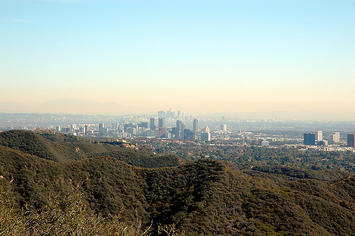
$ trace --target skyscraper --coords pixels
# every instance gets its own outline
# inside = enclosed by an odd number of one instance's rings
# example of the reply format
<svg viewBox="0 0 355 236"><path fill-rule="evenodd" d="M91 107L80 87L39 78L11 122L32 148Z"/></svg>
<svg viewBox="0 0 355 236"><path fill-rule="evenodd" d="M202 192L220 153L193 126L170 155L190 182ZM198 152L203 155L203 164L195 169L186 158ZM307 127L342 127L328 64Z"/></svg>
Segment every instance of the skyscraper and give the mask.
<svg viewBox="0 0 355 236"><path fill-rule="evenodd" d="M83 131L84 135L88 135L89 127L88 125L84 125Z"/></svg>
<svg viewBox="0 0 355 236"><path fill-rule="evenodd" d="M166 129L165 118L159 118L158 122L159 132L159 136L162 136L166 133Z"/></svg>
<svg viewBox="0 0 355 236"><path fill-rule="evenodd" d="M182 111L178 110L177 115L177 119L180 120L181 120L181 112Z"/></svg>
<svg viewBox="0 0 355 236"><path fill-rule="evenodd" d="M221 130L225 132L226 130L227 132L227 125L226 124L222 124L221 126Z"/></svg>
<svg viewBox="0 0 355 236"><path fill-rule="evenodd" d="M315 134L311 133L305 133L304 136L304 144L307 145L315 145Z"/></svg>
<svg viewBox="0 0 355 236"><path fill-rule="evenodd" d="M165 118L159 118L158 123L158 127L161 128L166 127L165 122Z"/></svg>
<svg viewBox="0 0 355 236"><path fill-rule="evenodd" d="M211 140L211 136L210 132L205 132L201 133L201 140L204 141L210 141Z"/></svg>
<svg viewBox="0 0 355 236"><path fill-rule="evenodd" d="M334 144L335 143L339 143L340 141L340 132L334 132L333 134L332 132L331 139Z"/></svg>
<svg viewBox="0 0 355 236"><path fill-rule="evenodd" d="M194 139L198 139L199 122L198 119L194 119L193 122L193 133Z"/></svg>
<svg viewBox="0 0 355 236"><path fill-rule="evenodd" d="M150 118L150 129L151 131L155 131L156 129L156 123L155 118Z"/></svg>
<svg viewBox="0 0 355 236"><path fill-rule="evenodd" d="M178 139L183 139L184 137L184 130L185 126L181 120L177 120L176 123L176 131L175 138Z"/></svg>
<svg viewBox="0 0 355 236"><path fill-rule="evenodd" d="M347 146L350 147L355 148L355 134L348 134L347 137Z"/></svg>
<svg viewBox="0 0 355 236"><path fill-rule="evenodd" d="M321 131L317 131L317 139L316 137L317 141L322 141L323 139L323 132Z"/></svg>
<svg viewBox="0 0 355 236"><path fill-rule="evenodd" d="M165 118L166 116L166 115L165 111L159 111L158 114L158 118Z"/></svg>
<svg viewBox="0 0 355 236"><path fill-rule="evenodd" d="M56 132L61 132L61 126L57 126L56 128Z"/></svg>
<svg viewBox="0 0 355 236"><path fill-rule="evenodd" d="M166 118L170 119L174 118L175 115L174 112L169 109L169 111L167 111L166 116Z"/></svg>
<svg viewBox="0 0 355 236"><path fill-rule="evenodd" d="M100 136L102 136L106 134L106 132L105 125L102 123L100 123L99 126L99 132Z"/></svg>

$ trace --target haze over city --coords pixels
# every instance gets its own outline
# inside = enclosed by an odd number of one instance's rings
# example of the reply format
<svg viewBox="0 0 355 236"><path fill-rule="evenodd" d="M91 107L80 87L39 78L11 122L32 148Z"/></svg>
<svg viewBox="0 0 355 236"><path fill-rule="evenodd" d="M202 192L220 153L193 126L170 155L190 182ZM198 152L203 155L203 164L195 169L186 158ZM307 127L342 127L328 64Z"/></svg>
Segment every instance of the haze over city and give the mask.
<svg viewBox="0 0 355 236"><path fill-rule="evenodd" d="M309 118L328 116L333 119L348 120L355 116L355 72L355 6L354 1L275 1L200 1L157 1L61 0L0 0L0 80L1 84L0 111L14 113L22 112L55 113L99 113L152 112L164 108L180 109L192 113L235 113L256 112L307 113Z"/></svg>
<svg viewBox="0 0 355 236"><path fill-rule="evenodd" d="M355 0L0 0L0 235L128 235L186 236L193 235L318 235L355 236Z"/></svg>

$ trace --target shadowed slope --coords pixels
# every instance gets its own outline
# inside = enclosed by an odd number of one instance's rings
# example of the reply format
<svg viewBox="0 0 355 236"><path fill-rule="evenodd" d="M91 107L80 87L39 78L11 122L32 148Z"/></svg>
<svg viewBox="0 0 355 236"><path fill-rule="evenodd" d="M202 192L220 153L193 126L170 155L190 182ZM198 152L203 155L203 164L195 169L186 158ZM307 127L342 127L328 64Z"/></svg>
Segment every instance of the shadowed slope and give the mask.
<svg viewBox="0 0 355 236"><path fill-rule="evenodd" d="M60 163L46 160L5 147L0 146L0 184L9 183L12 194L20 205L28 205L40 209L48 204L49 196L54 194L65 197L74 187L83 194L86 204L93 210L106 216L111 214L116 215L124 222L134 223L138 217L146 226L153 222L152 233L157 233L160 225L175 225L176 229L189 235L202 234L225 235L232 234L257 235L274 234L329 235L352 235L354 229L355 213L353 207L354 198L353 194L354 176L332 182L302 179L287 179L273 175L253 176L226 166L223 162L213 161L198 161L178 166L150 169L134 167L111 157L90 158L66 163Z"/></svg>

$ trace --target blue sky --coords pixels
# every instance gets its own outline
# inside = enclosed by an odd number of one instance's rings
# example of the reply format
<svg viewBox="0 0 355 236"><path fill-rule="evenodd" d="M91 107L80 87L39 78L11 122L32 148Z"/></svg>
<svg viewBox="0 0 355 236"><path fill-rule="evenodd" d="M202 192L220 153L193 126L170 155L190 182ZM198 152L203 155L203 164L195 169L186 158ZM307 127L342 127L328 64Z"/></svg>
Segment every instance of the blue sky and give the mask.
<svg viewBox="0 0 355 236"><path fill-rule="evenodd" d="M64 100L80 100L131 105L135 110L151 110L169 107L203 112L207 109L236 112L249 111L304 111L337 112L354 111L355 91L355 1L339 0L319 0L222 1L203 0L159 1L127 0L123 1L95 0L0 0L0 81L2 85L0 97L0 103L36 104ZM98 109L94 106L90 112Z"/></svg>

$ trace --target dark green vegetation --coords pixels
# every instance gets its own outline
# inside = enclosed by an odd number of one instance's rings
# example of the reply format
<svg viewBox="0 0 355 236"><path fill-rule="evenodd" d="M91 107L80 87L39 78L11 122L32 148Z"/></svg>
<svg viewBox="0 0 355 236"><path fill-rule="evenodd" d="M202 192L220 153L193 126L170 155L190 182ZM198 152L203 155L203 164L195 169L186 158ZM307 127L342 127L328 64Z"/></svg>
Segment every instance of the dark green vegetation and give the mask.
<svg viewBox="0 0 355 236"><path fill-rule="evenodd" d="M288 148L284 147L280 148L272 148L253 146L219 145L212 145L200 143L184 143L186 144L172 143L152 142L148 147L158 153L175 153L176 155L188 160L210 159L227 161L235 163L242 169L247 169L253 166L277 166L291 168L297 168L307 170L340 171L355 173L355 153L349 151L347 152L327 152L315 150L310 150L304 151L293 148Z"/></svg>
<svg viewBox="0 0 355 236"><path fill-rule="evenodd" d="M56 235L79 234L86 235L124 233L129 235L142 234L146 228L150 234L171 235L175 234L196 235L206 234L217 235L355 235L355 175L342 173L330 180L316 178L301 171L270 169L250 169L238 170L233 165L221 161L205 160L183 163L173 166L177 159L172 156L156 156L147 152L99 144L94 144L74 138L54 135L45 136L21 131L13 131L16 135L10 134L13 139L26 140L10 143L3 138L10 136L6 132L1 134L2 143L10 147L0 146L0 234L17 235L32 234L45 234ZM161 157L163 162L156 168L145 168L141 166L154 167ZM60 153L64 159L56 158L56 153ZM34 139L28 140L20 136L26 136ZM32 145L38 148L30 149ZM54 147L61 147L60 151Z"/></svg>
<svg viewBox="0 0 355 236"><path fill-rule="evenodd" d="M112 157L118 160L121 160L136 166L153 168L154 167L175 166L179 165L179 160L176 156L168 155L153 155L151 151L140 150L105 144L92 144L89 140L77 137L58 134L47 134L49 133L40 134L28 131L14 130L0 133L0 145L4 146L46 159L58 162L68 162L87 158L98 157Z"/></svg>

